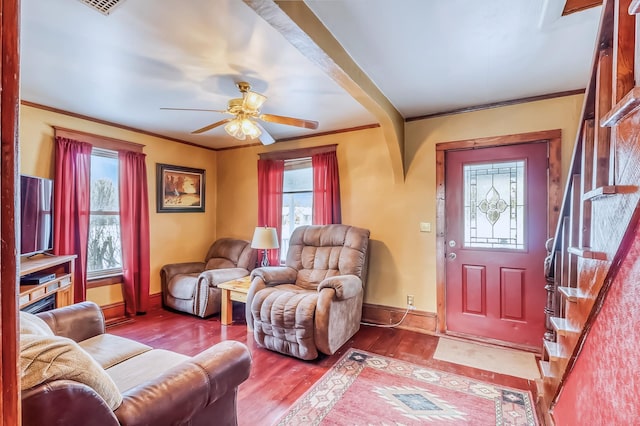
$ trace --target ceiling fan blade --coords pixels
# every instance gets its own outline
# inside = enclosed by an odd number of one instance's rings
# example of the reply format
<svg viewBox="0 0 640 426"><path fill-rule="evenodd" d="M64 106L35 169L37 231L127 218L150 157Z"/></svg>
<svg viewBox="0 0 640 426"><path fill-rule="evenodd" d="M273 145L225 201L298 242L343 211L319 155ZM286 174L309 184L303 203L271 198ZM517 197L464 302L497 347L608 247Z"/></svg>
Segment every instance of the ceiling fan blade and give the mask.
<svg viewBox="0 0 640 426"><path fill-rule="evenodd" d="M255 122L256 125L261 131L262 132L258 138L263 145L269 145L274 144L275 140L259 123Z"/></svg>
<svg viewBox="0 0 640 426"><path fill-rule="evenodd" d="M316 121L307 120L290 117L268 114L260 114L259 118L267 122L271 122L276 123L312 129L317 129L319 123Z"/></svg>
<svg viewBox="0 0 640 426"><path fill-rule="evenodd" d="M214 128L224 124L232 120L231 118L226 118L228 119L221 120L197 130L196 130L190 133L195 134L199 134L210 130Z"/></svg>
<svg viewBox="0 0 640 426"><path fill-rule="evenodd" d="M226 113L229 111L223 110L203 109L183 108L172 108L163 107L159 108L162 110L166 110L185 111L200 111L211 112Z"/></svg>

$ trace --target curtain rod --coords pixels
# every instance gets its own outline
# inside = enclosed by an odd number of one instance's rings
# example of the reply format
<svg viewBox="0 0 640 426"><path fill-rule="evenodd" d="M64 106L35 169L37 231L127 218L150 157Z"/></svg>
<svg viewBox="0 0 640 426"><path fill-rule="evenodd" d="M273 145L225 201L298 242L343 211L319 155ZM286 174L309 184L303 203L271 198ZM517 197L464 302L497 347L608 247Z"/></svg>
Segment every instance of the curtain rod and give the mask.
<svg viewBox="0 0 640 426"><path fill-rule="evenodd" d="M285 160L295 158L306 157L310 157L316 154L336 151L337 147L337 144L333 144L331 145L326 145L314 147L296 149L288 150L267 152L258 154L260 159L279 160Z"/></svg>

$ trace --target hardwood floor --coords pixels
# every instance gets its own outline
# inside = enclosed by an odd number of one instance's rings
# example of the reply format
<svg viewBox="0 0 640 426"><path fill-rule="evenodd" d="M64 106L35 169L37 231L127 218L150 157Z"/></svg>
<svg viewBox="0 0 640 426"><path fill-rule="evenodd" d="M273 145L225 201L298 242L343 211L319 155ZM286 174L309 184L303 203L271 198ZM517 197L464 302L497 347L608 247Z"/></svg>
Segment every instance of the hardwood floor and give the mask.
<svg viewBox="0 0 640 426"><path fill-rule="evenodd" d="M156 348L162 348L193 356L212 345L224 340L236 340L244 343L249 347L253 359L251 377L240 386L238 396L238 417L240 425L271 425L343 355L349 348L354 348L497 384L532 391L534 399L537 395L535 382L432 359L438 342L438 337L402 330L365 326L333 356L322 356L313 362L303 361L258 347L243 321L242 307L234 305L234 325L222 326L218 315L204 320L190 315L154 308L146 315L136 317L132 322L108 327L109 333L131 338Z"/></svg>

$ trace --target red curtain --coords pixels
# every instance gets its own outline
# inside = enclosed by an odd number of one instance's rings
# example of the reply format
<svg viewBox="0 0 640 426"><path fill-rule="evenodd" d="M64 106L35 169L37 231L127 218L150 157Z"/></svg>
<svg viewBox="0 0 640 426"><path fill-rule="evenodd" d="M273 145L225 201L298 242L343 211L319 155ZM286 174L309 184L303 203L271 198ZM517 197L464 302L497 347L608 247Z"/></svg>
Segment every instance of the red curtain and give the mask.
<svg viewBox="0 0 640 426"><path fill-rule="evenodd" d="M337 159L335 151L321 153L312 155L313 179L313 223L318 225L335 224L341 223L341 207L340 196L339 175Z"/></svg>
<svg viewBox="0 0 640 426"><path fill-rule="evenodd" d="M146 312L149 303L150 266L149 221L147 179L145 159L146 155L142 153L121 151L119 155L120 209L121 233L123 268L123 293L125 304L125 311L128 316Z"/></svg>
<svg viewBox="0 0 640 426"><path fill-rule="evenodd" d="M74 275L74 302L80 302L86 300L86 283L87 251L90 211L90 169L92 144L60 137L56 137L55 157L54 206L54 254L59 255L77 254Z"/></svg>
<svg viewBox="0 0 640 426"><path fill-rule="evenodd" d="M258 226L276 227L279 240L281 239L283 190L284 160L274 160L260 159L258 162ZM279 249L273 249L268 252L269 265L280 265L280 260Z"/></svg>

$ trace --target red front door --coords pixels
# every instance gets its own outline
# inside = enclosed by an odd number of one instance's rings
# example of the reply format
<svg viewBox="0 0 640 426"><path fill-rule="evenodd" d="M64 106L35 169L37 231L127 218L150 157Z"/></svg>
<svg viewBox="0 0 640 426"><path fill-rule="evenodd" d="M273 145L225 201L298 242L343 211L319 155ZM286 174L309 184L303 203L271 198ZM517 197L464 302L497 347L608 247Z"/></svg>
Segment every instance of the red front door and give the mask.
<svg viewBox="0 0 640 426"><path fill-rule="evenodd" d="M447 331L483 337L526 346L538 346L544 334L544 309L546 298L543 266L547 233L547 142L446 152L446 265L446 321Z"/></svg>

